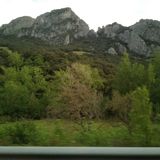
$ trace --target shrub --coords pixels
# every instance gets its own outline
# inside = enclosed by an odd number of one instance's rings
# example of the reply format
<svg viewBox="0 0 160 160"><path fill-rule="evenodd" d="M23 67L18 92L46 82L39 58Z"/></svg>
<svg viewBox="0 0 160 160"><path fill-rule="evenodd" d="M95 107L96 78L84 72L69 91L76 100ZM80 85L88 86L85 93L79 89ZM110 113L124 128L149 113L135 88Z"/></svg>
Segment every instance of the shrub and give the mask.
<svg viewBox="0 0 160 160"><path fill-rule="evenodd" d="M4 128L4 132L8 138L11 145L31 145L36 144L37 140L38 132L34 123L29 121L26 121L22 122L15 122L15 124L7 126Z"/></svg>

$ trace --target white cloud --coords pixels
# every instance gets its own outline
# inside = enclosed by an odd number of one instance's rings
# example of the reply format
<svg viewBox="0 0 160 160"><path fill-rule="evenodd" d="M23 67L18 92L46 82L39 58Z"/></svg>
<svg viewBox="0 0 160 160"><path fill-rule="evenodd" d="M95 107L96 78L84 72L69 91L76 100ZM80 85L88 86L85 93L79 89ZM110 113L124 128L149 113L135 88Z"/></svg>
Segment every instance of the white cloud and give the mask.
<svg viewBox="0 0 160 160"><path fill-rule="evenodd" d="M15 18L26 15L30 16L35 17L39 15L52 10L55 9L66 7L71 7L76 14L81 18L87 22L91 28L97 29L99 25L100 26L105 25L115 22L115 21L122 24L127 26L133 24L140 19L143 18L155 19L160 20L159 13L160 12L159 8L160 4L160 0L0 0L0 25L8 22Z"/></svg>

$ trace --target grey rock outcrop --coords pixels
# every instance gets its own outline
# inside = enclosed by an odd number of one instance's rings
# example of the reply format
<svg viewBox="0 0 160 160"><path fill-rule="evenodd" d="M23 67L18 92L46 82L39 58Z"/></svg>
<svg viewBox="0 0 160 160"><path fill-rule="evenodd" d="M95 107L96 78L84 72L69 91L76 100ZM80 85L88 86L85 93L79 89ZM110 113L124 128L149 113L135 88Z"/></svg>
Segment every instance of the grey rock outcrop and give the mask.
<svg viewBox="0 0 160 160"><path fill-rule="evenodd" d="M90 30L87 35L88 37L92 38L96 38L97 37L97 33L93 30Z"/></svg>
<svg viewBox="0 0 160 160"><path fill-rule="evenodd" d="M149 56L152 51L160 45L160 23L159 21L146 19L146 20L143 19L141 20L135 24L129 27L129 30L127 30L119 35L119 39L123 42L126 43L130 51L133 52L138 55ZM153 47L154 46L156 47Z"/></svg>
<svg viewBox="0 0 160 160"><path fill-rule="evenodd" d="M118 55L118 54L115 50L115 49L111 47L111 48L108 49L107 53L111 55Z"/></svg>
<svg viewBox="0 0 160 160"><path fill-rule="evenodd" d="M69 8L62 8L64 9L54 10L52 11L39 16L40 17L37 17L32 27L31 33L31 37L39 38L43 40L48 41L55 44L63 44L67 45L68 44L75 38L86 36L89 31L89 28L87 24L82 20Z"/></svg>
<svg viewBox="0 0 160 160"><path fill-rule="evenodd" d="M132 31L126 30L124 33L119 35L119 39L124 43L126 44L130 52L131 52L137 55L144 56L148 56L150 52L145 42L136 32Z"/></svg>
<svg viewBox="0 0 160 160"><path fill-rule="evenodd" d="M152 43L160 44L160 22L155 20L145 20L143 19L141 20L132 26L130 28L141 37L146 41Z"/></svg>
<svg viewBox="0 0 160 160"><path fill-rule="evenodd" d="M14 20L13 20L8 24L2 25L2 27L0 29L1 34L8 35L17 35L20 30L24 29L29 28L33 25L34 21L34 19L30 17L26 16L22 17L20 17Z"/></svg>
<svg viewBox="0 0 160 160"><path fill-rule="evenodd" d="M149 52L148 51L147 46L144 40L139 37L139 35L138 35L133 31L131 32L130 33L130 37L128 42L128 46L129 50L137 55L139 54L140 55L144 56L148 56Z"/></svg>
<svg viewBox="0 0 160 160"><path fill-rule="evenodd" d="M124 32L119 34L118 37L118 39L122 42L126 44L128 44L129 38L130 40L130 32L131 31L128 30L124 31Z"/></svg>
<svg viewBox="0 0 160 160"><path fill-rule="evenodd" d="M117 23L114 23L105 27L99 28L97 33L99 37L106 38L105 41L108 42L112 43L112 45L110 45L109 44L108 49L113 45L118 54L122 54L127 51L131 54L133 54L139 56L150 56L150 55L154 49L156 46L156 48L160 46L160 23L159 21L151 20L140 20L140 21L133 25L129 27L126 27L121 25ZM121 45L116 45L119 44Z"/></svg>
<svg viewBox="0 0 160 160"><path fill-rule="evenodd" d="M118 43L115 44L115 46L117 49L117 53L121 55L122 55L127 52L127 50L125 46L118 42Z"/></svg>
<svg viewBox="0 0 160 160"><path fill-rule="evenodd" d="M3 32L0 31L3 34L7 35L11 34L15 34L17 37L21 37L26 36L31 37L38 38L42 40L47 41L52 44L57 45L67 45L77 38L87 36L89 29L88 25L75 14L71 9L72 8L62 8L64 9L59 9L48 12L37 17L36 19L28 22L25 18L25 20L20 18L14 20L10 23L9 24L4 26L3 28ZM15 25L16 23L16 27L14 27Z"/></svg>
<svg viewBox="0 0 160 160"><path fill-rule="evenodd" d="M98 33L99 35L103 34L106 38L111 38L112 39L116 38L117 34L121 33L125 28L125 27L115 22L116 23L114 23L110 25L108 25L104 27L98 29Z"/></svg>

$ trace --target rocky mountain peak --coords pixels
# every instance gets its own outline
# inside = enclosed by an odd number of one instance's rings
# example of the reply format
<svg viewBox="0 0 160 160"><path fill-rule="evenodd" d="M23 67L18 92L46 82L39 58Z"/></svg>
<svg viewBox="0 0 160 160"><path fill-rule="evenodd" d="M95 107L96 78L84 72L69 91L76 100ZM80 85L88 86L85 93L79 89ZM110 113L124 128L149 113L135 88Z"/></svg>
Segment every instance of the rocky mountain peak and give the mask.
<svg viewBox="0 0 160 160"><path fill-rule="evenodd" d="M160 45L160 22L155 20L147 19L141 19L141 20L132 26L130 28L136 33L140 36L146 41L149 43L153 43L159 45Z"/></svg>
<svg viewBox="0 0 160 160"><path fill-rule="evenodd" d="M50 12L45 13L37 17L35 21L34 26L35 24L39 25L43 25L47 23L53 24L54 23L60 23L65 20L68 19L78 19L78 16L70 9L72 8L61 8L63 9L59 9L53 10Z"/></svg>
<svg viewBox="0 0 160 160"><path fill-rule="evenodd" d="M72 11L71 8L67 7L68 8L57 9L50 12L45 13L39 16L35 19L34 19L30 17L21 17L14 20L0 28L0 33L6 35L14 35L18 37L21 37L26 36L31 37L38 38L42 40L47 41L52 44L56 45L60 45L62 44L66 45L72 42L73 40L78 38L87 36L87 35L89 31L89 26Z"/></svg>
<svg viewBox="0 0 160 160"><path fill-rule="evenodd" d="M88 25L75 14L71 9L72 8L64 8L62 9L54 10L50 12L43 14L37 17L32 27L31 36L32 37L39 38L43 40L50 41L51 43L58 44L64 44L66 45L70 43L75 38L86 36L89 31L89 29Z"/></svg>
<svg viewBox="0 0 160 160"><path fill-rule="evenodd" d="M140 21L129 27L126 27L116 22L99 28L97 32L93 30L89 30L89 26L73 12L71 8L67 7L68 8L57 9L50 12L45 13L39 16L35 19L26 16L18 18L12 21L8 24L4 25L0 28L0 35L13 35L17 37L31 37L40 39L54 45L67 45L72 43L74 46L74 42L79 44L87 47L94 51L100 50L102 53L106 53L114 55L121 54L125 52L129 52L131 54L141 56L150 56L150 55L154 49L160 48L160 22L155 20L147 19L141 19Z"/></svg>
<svg viewBox="0 0 160 160"><path fill-rule="evenodd" d="M2 25L2 27L0 29L1 33L5 35L13 35L18 34L18 32L22 29L26 28L30 28L33 24L34 22L34 18L27 16L22 16L24 17L20 17L13 20L8 24Z"/></svg>
<svg viewBox="0 0 160 160"><path fill-rule="evenodd" d="M39 38L40 39L49 42L50 44L59 45L66 45L72 42L73 40L78 38L87 36L89 29L88 25L74 13L71 9L72 8L66 7L68 8L57 9L50 12L45 13L39 16L35 19L34 19L30 17L21 17L16 19L12 21L8 24L3 26L0 30L0 33L6 35L14 35L18 37L28 36L29 37Z"/></svg>
<svg viewBox="0 0 160 160"><path fill-rule="evenodd" d="M128 52L133 55L142 56L146 56L144 57L150 56L150 55L154 50L158 48L160 49L160 22L155 20L147 19L141 19L140 21L129 27L122 26L121 24L115 23L117 22L104 26L106 27L99 28L97 33L98 37L98 41L99 41L104 45L98 44L101 45L102 52L114 55L117 54L123 54L124 52ZM102 42L103 39L103 44Z"/></svg>
<svg viewBox="0 0 160 160"><path fill-rule="evenodd" d="M98 34L103 34L105 37L113 39L115 38L117 34L123 31L125 27L120 24L119 24L116 22L113 23L105 26L106 27L102 26L104 27L98 29Z"/></svg>

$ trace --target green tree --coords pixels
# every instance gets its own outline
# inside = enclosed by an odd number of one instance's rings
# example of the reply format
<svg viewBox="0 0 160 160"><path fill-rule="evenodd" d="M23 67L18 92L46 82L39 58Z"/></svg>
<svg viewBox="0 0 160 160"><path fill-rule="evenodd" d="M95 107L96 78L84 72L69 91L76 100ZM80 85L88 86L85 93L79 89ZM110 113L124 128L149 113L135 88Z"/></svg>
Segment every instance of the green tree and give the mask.
<svg viewBox="0 0 160 160"><path fill-rule="evenodd" d="M8 115L14 118L21 118L26 116L27 112L27 106L29 99L29 90L23 85L17 82L11 81L7 81L8 82L5 82L3 90L2 88L2 93L0 97L1 102L0 105L1 110L4 115Z"/></svg>
<svg viewBox="0 0 160 160"><path fill-rule="evenodd" d="M18 70L22 65L23 63L23 59L21 55L19 53L15 52L10 52L12 53L9 53L8 57L9 65L14 67Z"/></svg>
<svg viewBox="0 0 160 160"><path fill-rule="evenodd" d="M151 141L152 126L151 122L151 118L152 106L149 97L149 93L146 87L138 87L132 94L131 101L132 99L132 108L130 114L129 113L130 121L129 128L131 132L132 141L137 145L146 146L150 145Z"/></svg>
<svg viewBox="0 0 160 160"><path fill-rule="evenodd" d="M121 94L125 94L130 92L131 91L135 90L138 86L140 86L144 85L144 82L146 82L146 78L145 69L143 65L141 64L135 63L131 63L129 59L128 54L125 54L119 66L118 66L114 82L114 88L120 92Z"/></svg>
<svg viewBox="0 0 160 160"><path fill-rule="evenodd" d="M1 114L8 115L14 118L19 118L23 117L28 118L39 118L43 116L44 118L45 114L45 109L49 102L49 99L52 98L49 94L51 94L50 86L50 82L47 81L41 68L37 66L25 65L25 61L23 59L18 53L14 53L10 51L8 54L9 54L8 58L10 61L10 66L6 67L7 66L1 66L0 83L1 87L0 88L0 102Z"/></svg>
<svg viewBox="0 0 160 160"><path fill-rule="evenodd" d="M92 68L88 65L86 65L78 63L73 63L70 68L69 66L67 70L68 72L73 74L76 79L77 76L77 80L78 79L80 83L83 83L90 87L95 89L99 89L99 88L103 87L103 80L100 75L97 69L96 68Z"/></svg>

